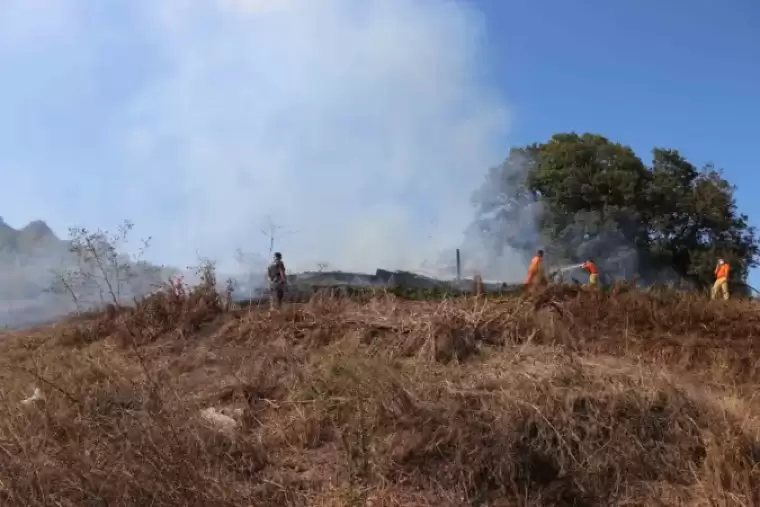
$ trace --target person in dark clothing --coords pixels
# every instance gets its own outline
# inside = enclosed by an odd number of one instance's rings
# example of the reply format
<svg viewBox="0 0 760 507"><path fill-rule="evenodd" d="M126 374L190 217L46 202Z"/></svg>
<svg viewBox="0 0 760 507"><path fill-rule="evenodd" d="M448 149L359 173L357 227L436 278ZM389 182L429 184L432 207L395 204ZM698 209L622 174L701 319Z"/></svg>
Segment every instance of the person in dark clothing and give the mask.
<svg viewBox="0 0 760 507"><path fill-rule="evenodd" d="M270 283L270 292L273 304L276 301L277 306L280 306L284 297L285 289L287 285L287 280L285 270L285 266L282 260L282 255L280 252L276 252L272 262L268 267L267 275Z"/></svg>

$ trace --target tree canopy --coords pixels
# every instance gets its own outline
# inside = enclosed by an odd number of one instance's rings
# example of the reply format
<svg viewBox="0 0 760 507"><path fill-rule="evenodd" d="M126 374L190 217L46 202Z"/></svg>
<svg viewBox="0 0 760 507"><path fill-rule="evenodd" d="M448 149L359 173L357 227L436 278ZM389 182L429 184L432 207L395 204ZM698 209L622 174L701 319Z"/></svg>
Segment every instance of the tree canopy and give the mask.
<svg viewBox="0 0 760 507"><path fill-rule="evenodd" d="M654 148L651 164L647 166L629 147L595 134L559 133L546 142L513 149L501 165L490 170L483 185L473 198L478 209L475 226L495 251L511 248L529 254L541 246L556 263L581 262L590 256L609 274L619 277L639 277L649 281L686 280L701 288L713 282L716 258L722 257L732 264L732 280L739 291L744 288L750 267L755 267L760 250L754 228L749 225L747 216L737 210L733 186L723 178L722 172L711 165L698 169L675 149Z"/></svg>

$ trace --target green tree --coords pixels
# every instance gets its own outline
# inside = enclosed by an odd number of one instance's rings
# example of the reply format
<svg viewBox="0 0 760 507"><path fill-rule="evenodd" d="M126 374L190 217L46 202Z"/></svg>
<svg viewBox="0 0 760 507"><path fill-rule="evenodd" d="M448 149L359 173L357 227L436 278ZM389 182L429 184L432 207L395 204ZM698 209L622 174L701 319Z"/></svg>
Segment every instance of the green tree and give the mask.
<svg viewBox="0 0 760 507"><path fill-rule="evenodd" d="M556 262L579 262L588 257L596 258L605 271L628 277L634 274L653 281L664 275L688 280L701 288L712 282L715 259L721 255L731 262L734 287L741 288L758 255L758 242L746 216L738 213L733 195L734 189L712 165L699 170L674 150L654 149L652 167L647 167L631 148L598 135L563 133L554 136L547 142L513 149L503 164L490 170L484 183L474 198L479 210L474 224L496 250L510 248L530 254L541 245Z"/></svg>
<svg viewBox="0 0 760 507"><path fill-rule="evenodd" d="M676 150L654 149L651 169L652 179L647 195L649 235L650 239L649 251L657 265L672 265L678 274L694 281L701 287L712 283L716 257L724 257L732 266L731 280L736 288L745 284L750 268L755 266L759 249L754 227L749 226L747 216L738 212L734 197L735 188L724 179L721 172L709 164L700 171L689 162Z"/></svg>

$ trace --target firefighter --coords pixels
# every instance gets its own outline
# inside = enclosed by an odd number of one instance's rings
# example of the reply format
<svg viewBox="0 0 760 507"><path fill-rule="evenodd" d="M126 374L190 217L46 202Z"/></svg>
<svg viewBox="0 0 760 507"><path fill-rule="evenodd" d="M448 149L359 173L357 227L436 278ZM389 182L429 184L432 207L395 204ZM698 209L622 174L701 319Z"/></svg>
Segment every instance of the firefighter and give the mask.
<svg viewBox="0 0 760 507"><path fill-rule="evenodd" d="M716 299L721 293L724 300L729 300L729 293L728 280L730 268L729 264L724 261L725 260L720 257L714 271L716 279L711 292L711 299Z"/></svg>
<svg viewBox="0 0 760 507"><path fill-rule="evenodd" d="M599 280L599 273L598 269L596 265L592 259L587 259L582 266L585 269L589 272L588 286L593 287L598 286Z"/></svg>
<svg viewBox="0 0 760 507"><path fill-rule="evenodd" d="M545 281L544 267L543 263L544 251L539 249L536 254L532 259L528 270L527 277L524 284L529 287L543 285Z"/></svg>
<svg viewBox="0 0 760 507"><path fill-rule="evenodd" d="M285 271L285 266L282 260L282 254L279 252L275 252L272 263L268 266L267 275L269 280L271 297L273 303L276 301L277 306L281 306L284 296L285 289L287 285L287 279Z"/></svg>

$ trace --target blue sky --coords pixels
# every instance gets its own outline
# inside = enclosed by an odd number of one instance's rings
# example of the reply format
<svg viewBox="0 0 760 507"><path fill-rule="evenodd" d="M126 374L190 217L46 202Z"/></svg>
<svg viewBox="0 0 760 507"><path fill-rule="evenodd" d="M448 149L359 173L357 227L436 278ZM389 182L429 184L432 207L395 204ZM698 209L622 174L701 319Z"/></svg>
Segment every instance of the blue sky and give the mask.
<svg viewBox="0 0 760 507"><path fill-rule="evenodd" d="M571 130L596 132L632 146L646 163L654 146L676 148L698 166L711 162L725 170L725 177L739 187L736 194L739 209L748 214L755 225L760 225L760 202L757 198L760 180L756 150L760 119L760 2L749 0L602 1L566 2L555 0L532 2L527 0L499 1L482 0L478 2L488 15L490 57L499 69L497 77L515 115L510 141L519 144L547 138L554 132ZM760 289L760 276L755 270L750 283Z"/></svg>
<svg viewBox="0 0 760 507"><path fill-rule="evenodd" d="M369 0L361 3L345 0L113 0L98 3L81 0L4 0L0 5L0 124L0 215L14 226L41 217L62 234L69 225L112 228L125 217L135 221L137 234L153 236L152 259L182 265L203 254L231 264L236 249L265 254L268 239L259 231L269 215L289 234L280 236L278 246L296 268L327 261L342 268L416 267L456 245L472 215L467 199L487 168L505 156L510 146L545 139L556 131L593 131L632 145L646 160L653 145L677 148L698 165L712 160L738 188L739 206L751 216L758 214L751 195L757 181L750 152L760 117L760 36L751 34L760 19L760 7L749 1L611 1ZM522 277L522 267L512 268L513 259L501 259L501 277ZM467 262L473 269L483 262L474 246Z"/></svg>

